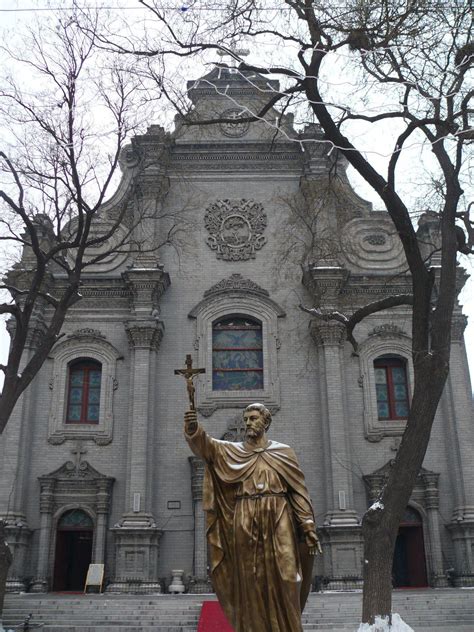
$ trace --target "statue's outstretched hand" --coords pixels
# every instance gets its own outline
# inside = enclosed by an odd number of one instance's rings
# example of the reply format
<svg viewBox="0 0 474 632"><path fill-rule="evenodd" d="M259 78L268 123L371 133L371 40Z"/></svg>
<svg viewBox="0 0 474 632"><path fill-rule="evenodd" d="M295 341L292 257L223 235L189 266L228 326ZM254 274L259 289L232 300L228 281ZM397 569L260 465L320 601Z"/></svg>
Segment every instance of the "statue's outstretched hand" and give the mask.
<svg viewBox="0 0 474 632"><path fill-rule="evenodd" d="M193 435L196 431L198 426L197 418L197 414L195 410L188 410L185 414L184 419L185 433L189 435Z"/></svg>
<svg viewBox="0 0 474 632"><path fill-rule="evenodd" d="M305 535L305 540L309 550L310 555L322 554L322 550L319 539L314 531L308 531Z"/></svg>

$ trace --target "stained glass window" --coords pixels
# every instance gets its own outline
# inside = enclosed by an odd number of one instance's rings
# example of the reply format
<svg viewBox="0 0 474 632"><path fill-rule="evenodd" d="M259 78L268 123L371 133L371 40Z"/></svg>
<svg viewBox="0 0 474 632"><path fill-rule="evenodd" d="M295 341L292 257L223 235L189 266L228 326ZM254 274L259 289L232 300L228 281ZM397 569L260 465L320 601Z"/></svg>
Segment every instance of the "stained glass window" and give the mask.
<svg viewBox="0 0 474 632"><path fill-rule="evenodd" d="M80 509L74 509L66 512L62 515L58 524L58 527L62 529L72 529L76 528L88 529L93 528L93 524L92 520L89 515Z"/></svg>
<svg viewBox="0 0 474 632"><path fill-rule="evenodd" d="M69 376L68 399L66 423L72 423L99 424L99 419L101 382L101 364L95 360L89 359L82 359L69 365Z"/></svg>
<svg viewBox="0 0 474 632"><path fill-rule="evenodd" d="M263 389L263 363L262 330L261 323L251 318L238 316L224 318L213 323L213 390L254 390Z"/></svg>
<svg viewBox="0 0 474 632"><path fill-rule="evenodd" d="M406 366L406 361L401 358L390 356L381 356L374 361L375 380L378 412L378 418L381 420L396 419L407 419L409 411L409 399Z"/></svg>

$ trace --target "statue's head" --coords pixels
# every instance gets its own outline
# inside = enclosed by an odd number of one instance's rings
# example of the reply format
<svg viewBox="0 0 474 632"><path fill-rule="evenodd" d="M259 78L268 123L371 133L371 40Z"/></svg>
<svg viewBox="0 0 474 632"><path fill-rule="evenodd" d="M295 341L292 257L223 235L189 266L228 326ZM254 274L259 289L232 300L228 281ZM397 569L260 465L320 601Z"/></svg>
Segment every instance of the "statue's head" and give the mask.
<svg viewBox="0 0 474 632"><path fill-rule="evenodd" d="M253 403L246 407L244 411L244 416L246 412L254 410L259 411L265 424L265 429L267 433L269 429L272 421L272 416L269 410L263 404L259 403Z"/></svg>

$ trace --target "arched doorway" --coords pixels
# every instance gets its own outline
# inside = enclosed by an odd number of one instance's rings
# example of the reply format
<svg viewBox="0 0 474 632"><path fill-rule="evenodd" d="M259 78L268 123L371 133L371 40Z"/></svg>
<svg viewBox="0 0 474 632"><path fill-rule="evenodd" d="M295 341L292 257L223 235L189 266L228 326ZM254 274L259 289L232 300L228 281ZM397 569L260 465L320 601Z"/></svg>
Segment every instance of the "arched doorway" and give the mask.
<svg viewBox="0 0 474 632"><path fill-rule="evenodd" d="M53 591L83 591L88 568L92 558L93 528L93 522L89 515L81 509L74 509L64 513L59 520L57 528L53 585Z"/></svg>
<svg viewBox="0 0 474 632"><path fill-rule="evenodd" d="M407 588L424 587L428 585L427 580L426 563L422 521L420 514L411 507L407 507L400 525L396 541L392 571L393 585L396 588Z"/></svg>

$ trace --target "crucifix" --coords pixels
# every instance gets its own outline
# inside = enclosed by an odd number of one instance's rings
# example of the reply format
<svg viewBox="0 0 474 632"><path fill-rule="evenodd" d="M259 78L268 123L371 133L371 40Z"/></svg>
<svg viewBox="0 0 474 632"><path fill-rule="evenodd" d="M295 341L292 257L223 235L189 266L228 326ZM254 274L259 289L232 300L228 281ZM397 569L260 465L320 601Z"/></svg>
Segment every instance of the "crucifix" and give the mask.
<svg viewBox="0 0 474 632"><path fill-rule="evenodd" d="M193 381L196 376L205 372L205 368L192 369L192 358L191 354L187 354L185 363L187 368L181 369L176 369L174 372L175 375L180 375L184 377L186 381L186 386L190 404L190 410L195 410L195 387Z"/></svg>

